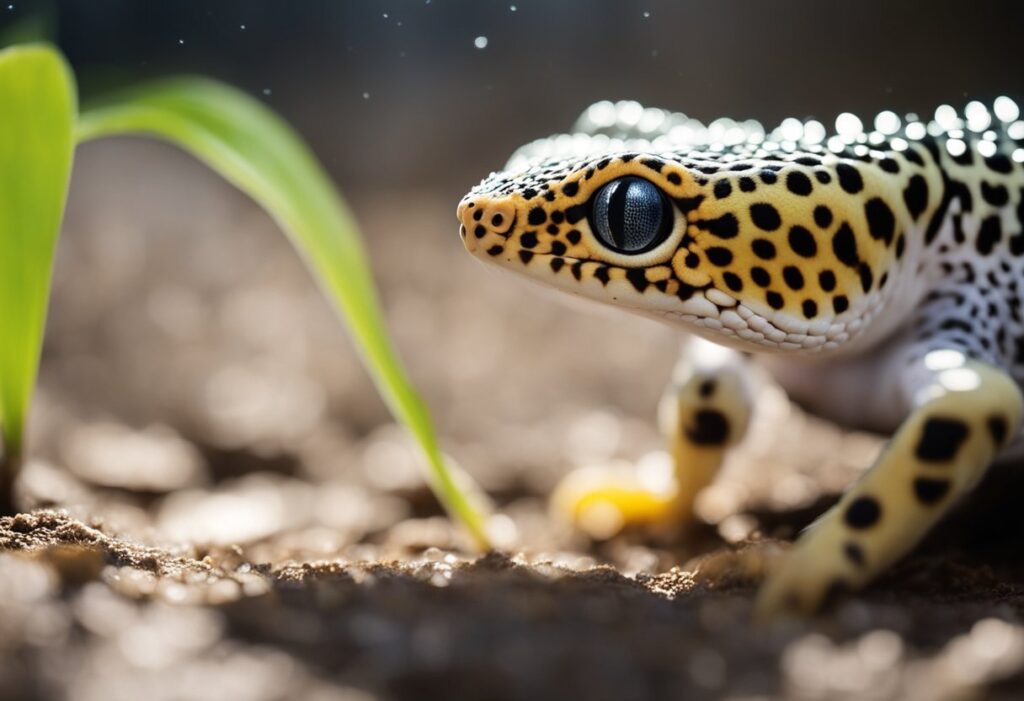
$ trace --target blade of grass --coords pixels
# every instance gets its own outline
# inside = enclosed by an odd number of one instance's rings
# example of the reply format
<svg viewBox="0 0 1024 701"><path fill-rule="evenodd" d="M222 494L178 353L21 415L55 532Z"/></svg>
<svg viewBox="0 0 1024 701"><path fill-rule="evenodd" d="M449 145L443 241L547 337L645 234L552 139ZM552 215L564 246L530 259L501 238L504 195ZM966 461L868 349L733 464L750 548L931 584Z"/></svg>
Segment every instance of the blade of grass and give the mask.
<svg viewBox="0 0 1024 701"><path fill-rule="evenodd" d="M24 427L37 374L49 292L53 257L66 197L74 147L73 132L77 98L72 75L61 56L54 49L42 44L13 47L0 51L0 335L0 419L3 425L4 450L0 473L0 513L14 512L12 485L22 462Z"/></svg>
<svg viewBox="0 0 1024 701"><path fill-rule="evenodd" d="M465 526L479 547L489 548L483 516L458 485L442 456L427 408L409 382L386 332L368 263L354 218L307 147L284 121L254 99L228 86L201 78L178 78L132 89L82 113L76 134L80 141L111 135L139 133L165 139L192 153L263 206L290 237L346 319L363 358L390 410L415 435L428 461L431 486L446 509Z"/></svg>

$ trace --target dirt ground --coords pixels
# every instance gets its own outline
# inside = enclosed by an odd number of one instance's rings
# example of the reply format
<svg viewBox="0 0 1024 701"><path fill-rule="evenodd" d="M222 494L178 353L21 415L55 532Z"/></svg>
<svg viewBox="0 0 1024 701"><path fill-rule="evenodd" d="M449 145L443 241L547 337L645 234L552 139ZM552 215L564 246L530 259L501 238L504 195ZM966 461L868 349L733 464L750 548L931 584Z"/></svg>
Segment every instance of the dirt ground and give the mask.
<svg viewBox="0 0 1024 701"><path fill-rule="evenodd" d="M192 161L160 145L125 141L88 145L80 151L58 260L48 335L32 426L32 457L20 481L27 513L0 520L0 699L648 699L1017 699L1024 696L1024 517L1018 505L1024 479L1016 469L999 469L921 548L878 583L813 620L767 631L751 627L748 616L764 558L825 509L878 451L880 439L810 418L772 389L763 392L749 438L699 504L700 523L666 542L629 536L598 544L587 542L548 515L545 499L558 478L573 467L621 461L654 465L662 459L653 410L676 353L675 333L645 320L590 314L485 269L462 252L453 221L458 191L348 193L367 235L394 337L437 422L445 448L496 500L507 549L479 557L446 521L420 479L416 452L382 407L345 335L287 243L258 209Z"/></svg>

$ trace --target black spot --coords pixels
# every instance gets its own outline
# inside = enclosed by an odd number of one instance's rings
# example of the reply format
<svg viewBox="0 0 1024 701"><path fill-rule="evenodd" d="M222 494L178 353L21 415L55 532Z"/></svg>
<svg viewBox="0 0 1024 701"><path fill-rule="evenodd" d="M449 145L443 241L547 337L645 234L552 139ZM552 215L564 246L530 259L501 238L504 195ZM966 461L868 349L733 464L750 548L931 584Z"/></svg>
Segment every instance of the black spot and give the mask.
<svg viewBox="0 0 1024 701"><path fill-rule="evenodd" d="M581 239L581 233L577 230L573 229L568 232L566 236L567 239L571 245L575 245L579 243Z"/></svg>
<svg viewBox="0 0 1024 701"><path fill-rule="evenodd" d="M778 212L775 207L767 203L759 203L750 206L750 214L753 222L760 228L765 231L776 231L781 225L781 219Z"/></svg>
<svg viewBox="0 0 1024 701"><path fill-rule="evenodd" d="M708 231L719 238L728 239L735 237L738 232L738 222L735 216L731 213L726 213L716 219L699 221L697 226Z"/></svg>
<svg viewBox="0 0 1024 701"><path fill-rule="evenodd" d="M836 171L840 185L845 192L852 194L859 193L863 188L863 180L858 170L853 166L845 162L841 162L836 165Z"/></svg>
<svg viewBox="0 0 1024 701"><path fill-rule="evenodd" d="M969 432L968 426L961 420L954 418L931 417L924 424L921 436L914 453L918 459L928 462L944 462L954 458Z"/></svg>
<svg viewBox="0 0 1024 701"><path fill-rule="evenodd" d="M827 206L822 205L818 205L814 210L813 214L815 222L822 229L829 227L831 225L833 218L831 211Z"/></svg>
<svg viewBox="0 0 1024 701"><path fill-rule="evenodd" d="M997 215L993 215L984 219L981 224L976 242L976 247L979 253L983 255L989 255L993 250L995 246L1002 239L1002 226L1000 217Z"/></svg>
<svg viewBox="0 0 1024 701"><path fill-rule="evenodd" d="M925 231L925 245L927 246L932 243L939 234L939 230L942 225L942 220L946 217L946 212L949 208L949 202L952 194L949 188L949 176L947 176L945 171L942 171L942 197L939 201L939 204L928 223L928 227Z"/></svg>
<svg viewBox="0 0 1024 701"><path fill-rule="evenodd" d="M685 283L680 283L677 293L677 297L682 301L686 301L693 297L693 296L699 289Z"/></svg>
<svg viewBox="0 0 1024 701"><path fill-rule="evenodd" d="M715 379L707 379L700 383L698 389L698 393L701 398L710 398L715 393L717 386Z"/></svg>
<svg viewBox="0 0 1024 701"><path fill-rule="evenodd" d="M577 181L574 181L567 183L562 187L562 191L565 196L572 197L577 194L579 189L579 185Z"/></svg>
<svg viewBox="0 0 1024 701"><path fill-rule="evenodd" d="M850 267L856 267L860 261L857 246L856 239L852 230L845 221L833 236L832 241L833 252L840 261Z"/></svg>
<svg viewBox="0 0 1024 701"><path fill-rule="evenodd" d="M757 238L759 239L754 239L751 245L754 253L760 258L764 260L771 260L775 258L776 254L776 249L774 244L766 239Z"/></svg>
<svg viewBox="0 0 1024 701"><path fill-rule="evenodd" d="M843 551L848 560L859 567L865 566L866 558L863 549L861 546L854 542L850 541L845 544Z"/></svg>
<svg viewBox="0 0 1024 701"><path fill-rule="evenodd" d="M562 258L552 258L550 261L550 266L553 272L558 273L564 265L566 261Z"/></svg>
<svg viewBox="0 0 1024 701"><path fill-rule="evenodd" d="M578 259L571 267L571 271L573 276L577 281L581 280L582 275L582 271L583 261Z"/></svg>
<svg viewBox="0 0 1024 701"><path fill-rule="evenodd" d="M822 184L828 184L831 182L832 178L831 174L826 170L815 170L815 178Z"/></svg>
<svg viewBox="0 0 1024 701"><path fill-rule="evenodd" d="M846 296L842 295L836 295L833 300L833 306L834 310L837 314L841 314L849 308L849 302Z"/></svg>
<svg viewBox="0 0 1024 701"><path fill-rule="evenodd" d="M523 248L532 249L537 245L538 241L536 233L531 231L523 233L520 238L520 244Z"/></svg>
<svg viewBox="0 0 1024 701"><path fill-rule="evenodd" d="M906 160L919 166L924 166L924 161L920 154L913 148L908 148L903 154Z"/></svg>
<svg viewBox="0 0 1024 701"><path fill-rule="evenodd" d="M477 224L474 229L474 233L476 238L483 238L486 234L486 228L482 225Z"/></svg>
<svg viewBox="0 0 1024 701"><path fill-rule="evenodd" d="M901 233L897 238L895 248L895 252L897 259L901 259L904 253L905 249L905 236Z"/></svg>
<svg viewBox="0 0 1024 701"><path fill-rule="evenodd" d="M564 221L564 214L561 210L556 210L551 213L551 219L553 223L559 224Z"/></svg>
<svg viewBox="0 0 1024 701"><path fill-rule="evenodd" d="M504 218L502 214L497 213L492 216L492 226L500 226L503 222Z"/></svg>
<svg viewBox="0 0 1024 701"><path fill-rule="evenodd" d="M496 256L501 254L504 250L502 246L498 245L495 245L487 249L488 255L492 256Z"/></svg>
<svg viewBox="0 0 1024 701"><path fill-rule="evenodd" d="M549 190L544 193L544 199L549 202L553 202L556 198L556 194L553 190Z"/></svg>
<svg viewBox="0 0 1024 701"><path fill-rule="evenodd" d="M646 277L644 268L631 268L626 271L626 278L639 293L643 293L650 284Z"/></svg>
<svg viewBox="0 0 1024 701"><path fill-rule="evenodd" d="M802 310L805 317L809 319L814 318L817 314L818 310L817 303L814 301L809 299L802 302Z"/></svg>
<svg viewBox="0 0 1024 701"><path fill-rule="evenodd" d="M730 430L728 419L719 411L711 409L700 409L694 413L692 424L685 429L685 434L692 443L700 445L723 445L728 439Z"/></svg>
<svg viewBox="0 0 1024 701"><path fill-rule="evenodd" d="M688 198L676 198L675 201L677 205L684 214L692 211L698 207L705 198L703 195L698 195Z"/></svg>
<svg viewBox="0 0 1024 701"><path fill-rule="evenodd" d="M990 185L987 181L982 181L981 186L981 191L983 199L990 204L996 207L1001 207L1006 205L1009 200L1009 194L1007 188L1002 185Z"/></svg>
<svg viewBox="0 0 1024 701"><path fill-rule="evenodd" d="M787 189L794 194L805 196L811 194L813 187L811 181L804 172L795 170L788 173L786 180Z"/></svg>
<svg viewBox="0 0 1024 701"><path fill-rule="evenodd" d="M871 289L874 278L872 270L867 263L861 263L858 268L858 272L861 282L863 291L866 293Z"/></svg>
<svg viewBox="0 0 1024 701"><path fill-rule="evenodd" d="M1001 416L992 416L987 420L987 425L994 442L997 447L1001 447L1006 439L1008 428L1006 419Z"/></svg>
<svg viewBox="0 0 1024 701"><path fill-rule="evenodd" d="M716 199L725 199L731 194L732 190L731 183L727 180L722 179L715 184L713 191Z"/></svg>
<svg viewBox="0 0 1024 701"><path fill-rule="evenodd" d="M789 232L788 238L789 244L793 251L802 257L809 258L815 256L817 252L817 244L811 232L805 228L799 225L794 225Z"/></svg>
<svg viewBox="0 0 1024 701"><path fill-rule="evenodd" d="M783 270L783 279L790 288L794 290L799 290L803 288L804 284L804 279L800 270L794 266L786 266Z"/></svg>
<svg viewBox="0 0 1024 701"><path fill-rule="evenodd" d="M679 174L674 172L670 172L666 177L669 182L675 185L681 185L681 178Z"/></svg>
<svg viewBox="0 0 1024 701"><path fill-rule="evenodd" d="M695 269L699 267L700 263L700 259L698 255L692 251L687 254L684 262L687 267L691 269Z"/></svg>
<svg viewBox="0 0 1024 701"><path fill-rule="evenodd" d="M728 249L720 247L712 247L707 249L706 254L709 261L715 265L721 267L727 266L733 261L733 253Z"/></svg>
<svg viewBox="0 0 1024 701"><path fill-rule="evenodd" d="M766 301L770 307L777 310L782 308L784 305L784 299L779 293L772 291L768 291L766 294Z"/></svg>
<svg viewBox="0 0 1024 701"><path fill-rule="evenodd" d="M642 164L656 172L660 173L665 164L664 162L658 159L643 159L641 162ZM623 161L628 162L624 157Z"/></svg>
<svg viewBox="0 0 1024 701"><path fill-rule="evenodd" d="M478 209L473 213L473 217L472 217L474 221L480 221L484 213L482 209Z"/></svg>
<svg viewBox="0 0 1024 701"><path fill-rule="evenodd" d="M890 157L884 157L879 162L879 166L885 171L892 174L898 173L900 169L899 164L896 160Z"/></svg>
<svg viewBox="0 0 1024 701"><path fill-rule="evenodd" d="M525 250L521 250L517 253L520 259L524 265L529 264L535 254L531 251Z"/></svg>
<svg viewBox="0 0 1024 701"><path fill-rule="evenodd" d="M770 185L776 183L778 179L777 173L771 170L766 169L759 171L759 176L763 183Z"/></svg>
<svg viewBox="0 0 1024 701"><path fill-rule="evenodd" d="M928 198L928 188L925 178L918 174L910 178L907 186L903 192L904 202L913 219L917 219L924 211L927 206Z"/></svg>
<svg viewBox="0 0 1024 701"><path fill-rule="evenodd" d="M567 249L566 245L560 241L553 241L551 245L551 253L557 256L561 256L565 254Z"/></svg>
<svg viewBox="0 0 1024 701"><path fill-rule="evenodd" d="M915 495L922 504L929 505L933 505L942 499L949 492L951 485L949 480L923 477L917 477L913 483L913 487Z"/></svg>
<svg viewBox="0 0 1024 701"><path fill-rule="evenodd" d="M959 199L961 203L964 212L971 212L973 209L973 196L971 190L967 184L958 181L950 180L948 185L951 199Z"/></svg>
<svg viewBox="0 0 1024 701"><path fill-rule="evenodd" d="M547 217L545 210L541 207L534 207L528 214L528 223L535 226L542 224L546 221Z"/></svg>
<svg viewBox="0 0 1024 701"><path fill-rule="evenodd" d="M610 279L609 270L607 266L602 265L597 268L594 272L594 277L600 281L603 285L607 285Z"/></svg>
<svg viewBox="0 0 1024 701"><path fill-rule="evenodd" d="M529 200L533 198L538 194L536 190L531 188L524 189L521 193L525 200Z"/></svg>
<svg viewBox="0 0 1024 701"><path fill-rule="evenodd" d="M895 218L890 208L881 198L876 197L869 200L865 205L865 211L869 232L873 238L881 240L890 246L895 230Z"/></svg>
<svg viewBox="0 0 1024 701"><path fill-rule="evenodd" d="M818 277L820 286L823 291L830 292L836 288L836 278L833 272L829 270L825 270L820 272Z"/></svg>
<svg viewBox="0 0 1024 701"><path fill-rule="evenodd" d="M756 189L756 185L755 181L751 177L744 176L739 179L738 184L741 191L746 192L751 192Z"/></svg>
<svg viewBox="0 0 1024 701"><path fill-rule="evenodd" d="M556 224L552 223L547 226L546 229L547 233L553 236L558 234L560 228Z"/></svg>
<svg viewBox="0 0 1024 701"><path fill-rule="evenodd" d="M735 292L740 292L743 288L743 284L741 278L734 273L730 272L723 273L723 279L728 288Z"/></svg>
<svg viewBox="0 0 1024 701"><path fill-rule="evenodd" d="M771 276L764 268L757 266L750 269L751 278L755 284L763 288L768 287L771 283Z"/></svg>
<svg viewBox="0 0 1024 701"><path fill-rule="evenodd" d="M874 497L868 496L861 496L852 501L845 511L844 518L846 524L852 528L859 530L869 528L879 521L881 514L881 507L878 501Z"/></svg>
<svg viewBox="0 0 1024 701"><path fill-rule="evenodd" d="M999 173L1007 174L1012 171L1012 161L1004 154L998 154L985 159L985 162L989 169Z"/></svg>
<svg viewBox="0 0 1024 701"><path fill-rule="evenodd" d="M586 216L586 207L582 204L578 204L570 207L565 210L566 221L570 224L575 224L581 220Z"/></svg>

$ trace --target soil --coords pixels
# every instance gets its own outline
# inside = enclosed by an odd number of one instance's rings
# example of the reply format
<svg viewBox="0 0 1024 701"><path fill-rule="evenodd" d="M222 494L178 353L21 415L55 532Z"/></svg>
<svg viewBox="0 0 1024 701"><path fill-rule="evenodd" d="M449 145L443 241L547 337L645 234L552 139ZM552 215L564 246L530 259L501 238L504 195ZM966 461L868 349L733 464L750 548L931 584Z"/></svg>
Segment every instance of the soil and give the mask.
<svg viewBox="0 0 1024 701"><path fill-rule="evenodd" d="M349 193L364 226L394 336L437 421L446 451L490 493L501 513L502 550L480 556L443 517L419 476L416 450L391 422L343 332L284 239L252 204L188 159L161 145L125 141L85 146L79 155L58 263L28 461L19 486L24 513L0 520L0 698L23 699L714 699L1016 699L1024 696L1024 516L1018 506L1024 480L1019 469L999 469L914 553L866 591L838 602L817 618L768 629L750 625L751 602L766 561L831 504L877 453L881 439L810 418L773 389L765 389L748 439L700 501L698 524L658 540L635 532L599 544L584 540L547 513L546 498L559 476L579 465L662 460L652 414L675 353L674 332L640 319L594 316L482 268L460 250L452 214L459 191Z"/></svg>

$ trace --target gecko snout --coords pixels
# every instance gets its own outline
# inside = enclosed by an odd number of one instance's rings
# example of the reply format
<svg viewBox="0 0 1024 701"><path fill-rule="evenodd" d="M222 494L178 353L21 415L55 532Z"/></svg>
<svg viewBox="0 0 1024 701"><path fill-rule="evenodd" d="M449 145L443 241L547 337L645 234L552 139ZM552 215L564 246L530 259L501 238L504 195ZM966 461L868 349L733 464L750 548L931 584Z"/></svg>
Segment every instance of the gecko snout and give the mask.
<svg viewBox="0 0 1024 701"><path fill-rule="evenodd" d="M457 216L461 224L460 233L470 251L475 247L475 243L490 234L505 237L512 228L515 217L515 206L506 199L492 199L485 197L467 197L460 202L457 212Z"/></svg>

